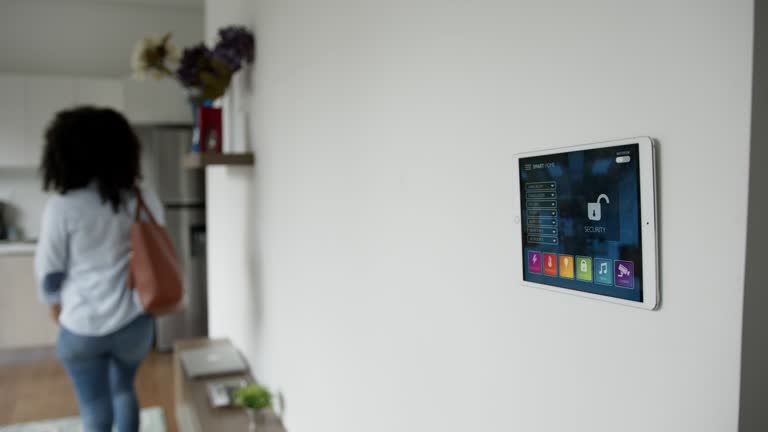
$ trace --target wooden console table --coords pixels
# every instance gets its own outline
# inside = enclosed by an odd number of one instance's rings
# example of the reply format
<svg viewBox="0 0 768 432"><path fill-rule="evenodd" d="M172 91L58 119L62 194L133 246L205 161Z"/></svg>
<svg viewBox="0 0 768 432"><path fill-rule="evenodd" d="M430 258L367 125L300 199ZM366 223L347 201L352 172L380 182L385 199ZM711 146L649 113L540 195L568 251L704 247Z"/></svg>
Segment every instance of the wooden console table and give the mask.
<svg viewBox="0 0 768 432"><path fill-rule="evenodd" d="M232 345L227 339L212 340L208 339L190 339L178 341L174 344L174 390L176 414L179 430L183 432L248 432L249 421L243 409L235 408L214 408L210 405L207 394L207 384L242 379L251 382L255 382L249 373L243 374L228 375L219 377L191 379L186 376L181 363L179 354L183 351L221 345ZM286 432L280 420L270 409L267 414L265 424L257 432Z"/></svg>

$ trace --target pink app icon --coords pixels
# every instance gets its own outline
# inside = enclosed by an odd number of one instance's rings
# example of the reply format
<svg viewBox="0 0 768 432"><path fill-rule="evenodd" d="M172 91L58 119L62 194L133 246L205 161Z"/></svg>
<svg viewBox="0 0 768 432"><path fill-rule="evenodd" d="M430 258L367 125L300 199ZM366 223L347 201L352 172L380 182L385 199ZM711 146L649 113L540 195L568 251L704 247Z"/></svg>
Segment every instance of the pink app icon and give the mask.
<svg viewBox="0 0 768 432"><path fill-rule="evenodd" d="M528 271L532 273L541 273L542 271L541 257L541 253L537 251L528 251Z"/></svg>

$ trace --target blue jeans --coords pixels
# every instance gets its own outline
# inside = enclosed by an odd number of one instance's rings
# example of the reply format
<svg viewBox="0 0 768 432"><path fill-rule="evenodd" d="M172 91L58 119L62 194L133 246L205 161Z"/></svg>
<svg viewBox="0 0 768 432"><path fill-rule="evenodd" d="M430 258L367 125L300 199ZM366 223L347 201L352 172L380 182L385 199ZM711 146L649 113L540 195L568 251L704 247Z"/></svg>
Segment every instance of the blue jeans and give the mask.
<svg viewBox="0 0 768 432"><path fill-rule="evenodd" d="M134 379L139 366L148 354L152 344L154 335L154 321L149 315L142 315L121 329L109 335L95 337L75 335L62 327L59 333L57 347L57 355L63 364L74 384L85 432L111 432L115 422L119 432L137 432L139 428L139 406L134 387Z"/></svg>

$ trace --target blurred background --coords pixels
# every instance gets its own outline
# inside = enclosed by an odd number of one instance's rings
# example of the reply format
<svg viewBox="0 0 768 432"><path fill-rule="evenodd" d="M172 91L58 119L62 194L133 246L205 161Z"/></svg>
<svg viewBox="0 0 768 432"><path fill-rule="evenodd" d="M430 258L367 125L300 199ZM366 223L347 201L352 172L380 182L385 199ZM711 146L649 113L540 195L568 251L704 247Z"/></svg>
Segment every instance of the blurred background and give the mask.
<svg viewBox="0 0 768 432"><path fill-rule="evenodd" d="M33 275L33 257L46 195L42 192L38 169L45 127L56 111L76 105L87 104L111 107L125 114L135 127L144 146L144 180L157 191L165 205L169 229L182 259L188 286L185 312L158 321L157 353L152 355L139 375L138 388L147 406L162 406L168 414L168 430L176 430L172 412L171 356L159 353L170 351L175 338L205 336L207 324L205 313L205 227L204 170L183 170L181 160L190 147L193 118L188 97L183 88L171 80L135 80L130 58L136 44L148 35L170 33L178 47L199 43L204 37L204 3L200 0L4 0L0 2L0 426L77 415L77 407L71 385L52 354L58 327L48 318L47 309L38 303Z"/></svg>

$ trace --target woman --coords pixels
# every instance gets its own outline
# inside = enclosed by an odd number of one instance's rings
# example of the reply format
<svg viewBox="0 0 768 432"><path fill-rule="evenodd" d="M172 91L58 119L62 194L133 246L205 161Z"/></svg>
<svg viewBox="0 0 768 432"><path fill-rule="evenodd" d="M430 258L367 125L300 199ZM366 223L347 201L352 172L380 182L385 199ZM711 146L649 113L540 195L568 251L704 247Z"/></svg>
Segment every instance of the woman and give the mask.
<svg viewBox="0 0 768 432"><path fill-rule="evenodd" d="M114 422L119 432L136 432L139 428L139 407L134 388L134 378L140 364L148 354L154 338L154 324L152 318L145 314L128 282L128 270L131 251L129 233L137 203L134 190L140 177L140 143L124 116L112 110L83 107L58 113L45 134L46 143L42 161L43 188L57 192L49 199L45 211L35 262L41 300L50 306L53 317L60 325L56 351L75 387L85 432L110 432ZM145 201L159 223L163 223L162 207L154 194L143 190Z"/></svg>

